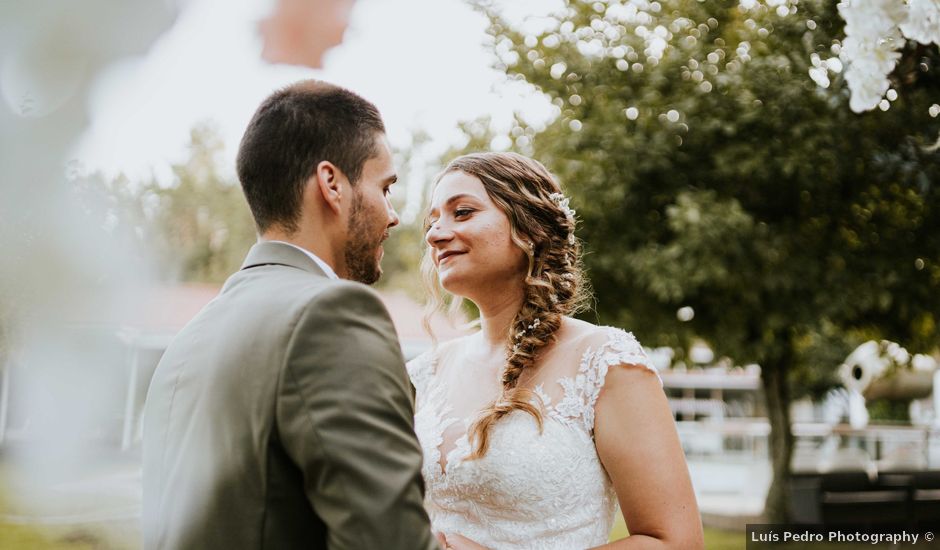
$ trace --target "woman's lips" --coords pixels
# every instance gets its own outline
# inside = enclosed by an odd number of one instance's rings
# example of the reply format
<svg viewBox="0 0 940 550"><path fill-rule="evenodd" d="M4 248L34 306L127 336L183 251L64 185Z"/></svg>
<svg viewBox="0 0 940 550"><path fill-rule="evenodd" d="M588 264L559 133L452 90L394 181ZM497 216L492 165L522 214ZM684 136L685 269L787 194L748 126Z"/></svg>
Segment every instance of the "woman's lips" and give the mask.
<svg viewBox="0 0 940 550"><path fill-rule="evenodd" d="M442 264L448 260L454 257L464 254L464 252L448 251L443 253L439 256L438 265Z"/></svg>

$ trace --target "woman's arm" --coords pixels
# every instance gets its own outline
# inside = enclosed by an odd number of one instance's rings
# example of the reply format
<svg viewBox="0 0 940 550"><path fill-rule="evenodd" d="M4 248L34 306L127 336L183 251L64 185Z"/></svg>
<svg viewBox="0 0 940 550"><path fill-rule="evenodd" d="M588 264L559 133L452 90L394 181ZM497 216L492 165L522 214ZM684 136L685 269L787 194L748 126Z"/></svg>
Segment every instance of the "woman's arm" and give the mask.
<svg viewBox="0 0 940 550"><path fill-rule="evenodd" d="M614 485L630 536L601 547L613 549L672 549L691 550L704 548L702 525L685 459L666 397L655 374L645 367L634 365L611 366L595 407L595 440L599 455Z"/></svg>

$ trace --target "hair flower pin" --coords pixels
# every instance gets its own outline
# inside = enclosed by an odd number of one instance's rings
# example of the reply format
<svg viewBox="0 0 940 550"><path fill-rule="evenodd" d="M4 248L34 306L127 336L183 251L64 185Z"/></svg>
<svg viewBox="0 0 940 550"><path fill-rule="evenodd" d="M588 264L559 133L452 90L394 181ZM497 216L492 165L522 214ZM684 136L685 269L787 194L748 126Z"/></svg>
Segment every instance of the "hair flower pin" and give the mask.
<svg viewBox="0 0 940 550"><path fill-rule="evenodd" d="M530 324L524 329L516 333L515 336L516 339L521 339L528 332L538 327L541 323L539 318L537 318Z"/></svg>
<svg viewBox="0 0 940 550"><path fill-rule="evenodd" d="M570 199L561 193L552 193L549 197L552 201L556 203L570 221L574 222L576 211L569 207Z"/></svg>
<svg viewBox="0 0 940 550"><path fill-rule="evenodd" d="M576 222L575 216L576 211L569 206L570 198L560 193L553 193L548 196L564 213L566 217L573 226ZM568 239L569 245L574 245L576 240L573 230L569 232Z"/></svg>

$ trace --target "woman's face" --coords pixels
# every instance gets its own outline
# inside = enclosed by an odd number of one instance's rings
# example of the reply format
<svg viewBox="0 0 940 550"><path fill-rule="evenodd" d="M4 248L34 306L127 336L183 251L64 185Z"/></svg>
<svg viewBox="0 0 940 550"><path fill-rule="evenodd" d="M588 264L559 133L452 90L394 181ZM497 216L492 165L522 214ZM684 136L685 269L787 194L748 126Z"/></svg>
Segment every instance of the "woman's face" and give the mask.
<svg viewBox="0 0 940 550"><path fill-rule="evenodd" d="M433 192L429 216L429 229L426 236L433 262L437 269L439 280L444 289L451 293L477 301L483 294L499 290L508 283L515 284L524 276L527 264L526 254L512 241L510 223L505 213L491 200L479 178L455 170L443 176Z"/></svg>

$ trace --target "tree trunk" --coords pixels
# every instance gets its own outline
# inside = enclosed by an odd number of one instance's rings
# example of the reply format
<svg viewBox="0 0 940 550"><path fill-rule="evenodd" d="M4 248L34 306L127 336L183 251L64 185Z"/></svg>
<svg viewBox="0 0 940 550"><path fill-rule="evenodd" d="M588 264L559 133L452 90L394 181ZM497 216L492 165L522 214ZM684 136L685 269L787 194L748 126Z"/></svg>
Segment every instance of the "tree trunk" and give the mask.
<svg viewBox="0 0 940 550"><path fill-rule="evenodd" d="M787 343L781 356L761 364L761 373L770 428L769 447L773 476L765 504L764 517L767 522L782 523L787 521L788 515L790 468L794 439L792 434L789 409L791 400L787 379L787 374L791 365L791 352Z"/></svg>

